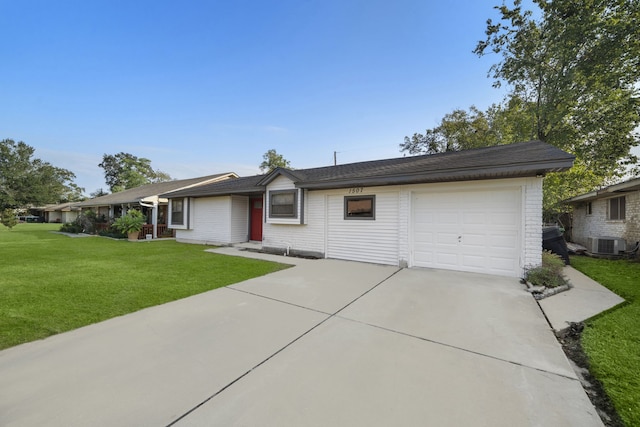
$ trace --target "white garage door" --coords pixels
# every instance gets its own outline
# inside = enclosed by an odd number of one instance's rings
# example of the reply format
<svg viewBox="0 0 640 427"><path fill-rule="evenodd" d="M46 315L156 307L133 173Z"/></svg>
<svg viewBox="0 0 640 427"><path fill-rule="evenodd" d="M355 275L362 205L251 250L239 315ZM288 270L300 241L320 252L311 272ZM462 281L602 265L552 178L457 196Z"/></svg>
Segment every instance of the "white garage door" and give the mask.
<svg viewBox="0 0 640 427"><path fill-rule="evenodd" d="M521 189L517 189L467 192L430 193L415 193L412 198L412 266L448 269L518 277L520 273L521 235Z"/></svg>

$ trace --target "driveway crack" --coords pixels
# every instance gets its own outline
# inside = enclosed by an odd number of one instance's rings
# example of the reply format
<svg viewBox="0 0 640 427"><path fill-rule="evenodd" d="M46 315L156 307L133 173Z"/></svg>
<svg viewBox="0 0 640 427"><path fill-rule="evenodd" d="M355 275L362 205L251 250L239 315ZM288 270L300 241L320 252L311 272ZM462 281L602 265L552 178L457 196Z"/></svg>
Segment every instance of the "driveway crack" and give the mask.
<svg viewBox="0 0 640 427"><path fill-rule="evenodd" d="M403 269L398 269L358 296L334 313L327 313L307 307L246 291L239 289L227 288L240 292L282 303L327 315L327 317L300 335L295 338L244 373L233 380L189 410L167 425L167 427L171 427L198 409L247 376L256 369L263 365L317 328L333 318L339 313L376 288Z"/></svg>

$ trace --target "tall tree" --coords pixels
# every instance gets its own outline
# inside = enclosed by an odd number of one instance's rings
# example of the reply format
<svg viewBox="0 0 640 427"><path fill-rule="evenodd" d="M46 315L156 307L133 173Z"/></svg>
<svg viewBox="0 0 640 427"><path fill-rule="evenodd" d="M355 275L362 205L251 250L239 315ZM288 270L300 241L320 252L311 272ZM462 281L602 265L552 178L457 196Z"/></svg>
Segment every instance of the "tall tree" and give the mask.
<svg viewBox="0 0 640 427"><path fill-rule="evenodd" d="M411 137L405 136L404 143L400 144L400 151L406 151L410 154L433 154L442 152L455 151L516 142L530 139L531 129L530 123L527 123L526 114L521 111L521 103L516 99L504 105L494 103L485 112L472 105L468 110L457 109L445 115L438 126L426 130L424 134L416 133Z"/></svg>
<svg viewBox="0 0 640 427"><path fill-rule="evenodd" d="M286 168L290 168L290 162L283 157L283 155L278 154L275 149L269 149L263 156L263 162L259 165L260 169L263 173L272 171L278 167Z"/></svg>
<svg viewBox="0 0 640 427"><path fill-rule="evenodd" d="M118 192L127 189L132 188L151 183L162 182L171 180L169 174L158 170L154 170L151 166L151 160L144 158L139 158L129 153L120 152L114 155L103 154L103 160L98 166L104 169L105 179L106 183L109 187L111 192Z"/></svg>
<svg viewBox="0 0 640 427"><path fill-rule="evenodd" d="M510 96L522 99L534 118L536 138L552 144L576 155L578 165L587 169L602 182L621 172L624 165L638 161L629 150L640 143L640 138L636 130L640 122L640 32L640 2L633 0L531 0L540 9L538 13L522 9L521 0L515 0L510 8L505 4L495 7L500 13L500 22L487 21L486 39L478 43L474 51L478 56L491 52L501 54L502 60L491 67L490 74L495 80L496 87L506 82L510 88Z"/></svg>
<svg viewBox="0 0 640 427"><path fill-rule="evenodd" d="M71 171L53 166L49 163L33 157L35 149L22 141L16 142L10 139L0 140L0 209L23 207L31 205L37 206L46 204L77 200L82 197L83 189L79 187L73 182L75 175Z"/></svg>
<svg viewBox="0 0 640 427"><path fill-rule="evenodd" d="M424 135L416 134L411 138L405 137L405 143L400 145L400 149L411 154L428 154L512 143L531 139L536 136L536 125L533 115L534 106L514 96L503 103L491 105L485 113L472 106L469 111L457 110L443 118L440 125L426 131ZM559 174L549 174L545 180L543 202L545 218L551 221L562 208L561 202L571 196L590 191L602 183L602 177L578 160L570 171Z"/></svg>
<svg viewBox="0 0 640 427"><path fill-rule="evenodd" d="M536 13L522 8L520 0L514 0L510 6L505 3L495 7L500 13L500 22L487 21L486 39L479 42L474 51L478 56L494 52L502 57L489 71L495 86L508 85L509 93L502 104L491 107L483 116L473 109L468 113L447 115L441 124L424 135L416 134L415 139L407 137L401 147L404 151L433 152L449 149L466 149L474 145L474 135L481 134L486 145L509 143L518 140L539 139L576 155L575 167L561 175L551 174L544 181L544 207L547 217L561 209L561 201L580 193L590 191L618 177L628 165L637 164L638 159L630 152L631 148L640 144L640 136L637 131L640 120L640 2L633 0L531 0L539 9ZM469 124L479 119L482 126L486 117L490 130ZM461 138L448 132L450 128L463 130ZM454 127L448 121L458 122Z"/></svg>
<svg viewBox="0 0 640 427"><path fill-rule="evenodd" d="M103 188L99 188L95 191L90 193L89 196L90 198L94 198L104 196L109 194L110 193L106 191L105 192Z"/></svg>

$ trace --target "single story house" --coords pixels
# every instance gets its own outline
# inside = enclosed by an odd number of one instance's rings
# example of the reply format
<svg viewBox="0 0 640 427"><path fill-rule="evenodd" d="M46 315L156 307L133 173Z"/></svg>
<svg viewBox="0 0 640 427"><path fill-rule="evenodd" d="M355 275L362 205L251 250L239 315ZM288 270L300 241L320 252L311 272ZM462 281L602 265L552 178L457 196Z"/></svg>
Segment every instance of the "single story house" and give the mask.
<svg viewBox="0 0 640 427"><path fill-rule="evenodd" d="M407 157L298 170L278 168L267 174L202 185L161 195L169 199L169 227L176 229L176 239L182 242L223 245L251 241L260 242L265 251L406 266L439 268L520 277L526 267L540 265L542 240L542 180L545 173L569 170L575 157L540 140L457 152Z"/></svg>
<svg viewBox="0 0 640 427"><path fill-rule="evenodd" d="M178 241L209 244L231 244L249 240L262 242L262 249L269 251L382 263L403 266L419 266L519 276L525 267L540 264L541 230L542 178L546 172L566 170L572 166L574 157L556 148L538 141L435 155L408 157L301 170L277 169L268 174L178 191L165 196L170 199L169 226L175 229Z"/></svg>
<svg viewBox="0 0 640 427"><path fill-rule="evenodd" d="M76 204L82 211L90 210L106 222L111 219L117 218L125 214L127 210L133 208L140 209L147 217L147 222L140 234L141 239L147 234L151 234L154 239L166 233L168 228L166 224L168 199L159 195L177 190L192 188L201 185L214 183L230 179L237 179L238 175L232 172L218 174L195 178L148 184L84 201Z"/></svg>
<svg viewBox="0 0 640 427"><path fill-rule="evenodd" d="M631 250L640 239L640 178L635 178L595 191L574 197L565 202L573 207L571 236L573 241L587 247L588 251L593 253L616 254L620 251Z"/></svg>
<svg viewBox="0 0 640 427"><path fill-rule="evenodd" d="M45 222L52 223L66 223L73 222L77 217L82 209L78 206L78 202L69 202L55 205L48 205L44 207L44 218Z"/></svg>

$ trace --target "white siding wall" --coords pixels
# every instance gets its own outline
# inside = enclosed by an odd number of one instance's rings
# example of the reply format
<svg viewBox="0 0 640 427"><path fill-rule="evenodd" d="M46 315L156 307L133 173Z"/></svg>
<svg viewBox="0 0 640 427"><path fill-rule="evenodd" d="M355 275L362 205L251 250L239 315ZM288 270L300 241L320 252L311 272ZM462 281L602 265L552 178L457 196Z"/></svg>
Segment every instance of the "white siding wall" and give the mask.
<svg viewBox="0 0 640 427"><path fill-rule="evenodd" d="M231 220L230 243L234 243L245 242L249 240L249 197L231 196Z"/></svg>
<svg viewBox="0 0 640 427"><path fill-rule="evenodd" d="M325 195L321 192L305 192L304 214L305 218L305 224L276 224L269 222L263 225L263 240L262 245L266 248L279 248L285 251L287 247L294 250L324 254L325 252L324 244L325 238Z"/></svg>
<svg viewBox="0 0 640 427"><path fill-rule="evenodd" d="M63 213L59 211L52 211L48 212L48 222L51 223L62 222L66 222L68 221L63 221Z"/></svg>
<svg viewBox="0 0 640 427"><path fill-rule="evenodd" d="M327 194L328 200L327 210L328 214L327 229L327 257L385 264L398 265L399 225L399 189L391 187L365 188L360 193L350 194L349 189L333 190ZM344 219L344 196L366 196L375 194L375 220L356 219Z"/></svg>
<svg viewBox="0 0 640 427"><path fill-rule="evenodd" d="M189 212L191 229L187 230L176 230L176 240L183 242L207 244L227 244L231 243L231 219L232 205L230 196L225 196L221 197L195 198L190 200L190 207Z"/></svg>
<svg viewBox="0 0 640 427"><path fill-rule="evenodd" d="M280 175L276 178L267 186L266 191L265 207L266 213L266 222L273 224L300 224L303 205L303 200L302 192L296 189L294 183L285 176ZM269 191L279 191L281 190L294 190L298 191L297 197L298 211L298 216L295 218L269 218L269 212L270 205L269 196ZM306 222L306 218L304 218L305 224Z"/></svg>
<svg viewBox="0 0 640 427"><path fill-rule="evenodd" d="M410 233L411 225L410 227L411 215L410 216L411 208L411 199L412 193L404 186L399 193L399 204L398 202L399 209L398 230L399 232L398 237L399 241L398 248L398 265L403 268L408 266L410 262L410 248L411 242Z"/></svg>
<svg viewBox="0 0 640 427"><path fill-rule="evenodd" d="M71 211L69 212L62 212L61 215L63 224L64 223L68 223L72 222L76 220L79 214L75 211Z"/></svg>

